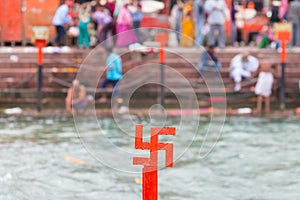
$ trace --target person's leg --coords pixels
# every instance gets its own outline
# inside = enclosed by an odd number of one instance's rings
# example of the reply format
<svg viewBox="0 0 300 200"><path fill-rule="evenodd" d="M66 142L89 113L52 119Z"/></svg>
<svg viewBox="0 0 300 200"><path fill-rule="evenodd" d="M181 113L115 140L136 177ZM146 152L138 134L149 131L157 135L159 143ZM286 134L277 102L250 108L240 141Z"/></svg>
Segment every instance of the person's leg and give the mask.
<svg viewBox="0 0 300 200"><path fill-rule="evenodd" d="M196 39L195 43L196 47L201 47L203 43L203 36L202 31L204 24L204 20L200 19L197 23L196 25L195 23L196 29Z"/></svg>
<svg viewBox="0 0 300 200"><path fill-rule="evenodd" d="M58 41L59 45L60 46L64 46L65 44L65 38L66 32L63 26L59 26L59 43Z"/></svg>
<svg viewBox="0 0 300 200"><path fill-rule="evenodd" d="M71 102L72 103L69 99L66 98L65 101L66 110L67 112L71 112L72 108Z"/></svg>
<svg viewBox="0 0 300 200"><path fill-rule="evenodd" d="M248 70L241 69L240 72L241 76L245 78L251 78L251 72L247 71Z"/></svg>
<svg viewBox="0 0 300 200"><path fill-rule="evenodd" d="M257 112L260 116L262 108L262 103L263 97L260 95L258 95L257 98Z"/></svg>
<svg viewBox="0 0 300 200"><path fill-rule="evenodd" d="M111 23L113 22L109 23L103 26L103 27L99 35L99 41L100 43L106 41L108 36L109 31L111 31L113 27L113 23ZM105 42L107 47L108 46L110 45L106 43L108 42Z"/></svg>
<svg viewBox="0 0 300 200"><path fill-rule="evenodd" d="M215 45L215 27L216 29L215 25L210 25L210 29L208 37L208 46L211 46Z"/></svg>
<svg viewBox="0 0 300 200"><path fill-rule="evenodd" d="M292 42L291 40L292 46L295 46L296 42L296 32L295 27L296 29L296 24L294 23L292 23Z"/></svg>
<svg viewBox="0 0 300 200"><path fill-rule="evenodd" d="M217 25L218 33L218 45L220 48L224 48L225 46L225 37L224 26L222 25Z"/></svg>
<svg viewBox="0 0 300 200"><path fill-rule="evenodd" d="M199 66L199 71L201 76L203 77L204 75L204 66Z"/></svg>
<svg viewBox="0 0 300 200"><path fill-rule="evenodd" d="M133 21L133 28L136 36L138 40L139 42L140 40L140 34L139 30L140 26L140 21Z"/></svg>
<svg viewBox="0 0 300 200"><path fill-rule="evenodd" d="M243 77L248 78L252 77L251 76L251 73L245 70L239 68L235 68L232 74L233 74L233 78L235 82L234 92L235 91L240 91L242 87L241 82Z"/></svg>
<svg viewBox="0 0 300 200"><path fill-rule="evenodd" d="M235 22L231 22L231 37L232 35L231 40L232 46L234 46L235 42L236 44L237 38L237 30Z"/></svg>
<svg viewBox="0 0 300 200"><path fill-rule="evenodd" d="M269 97L265 97L265 114L268 114L266 115L270 114L270 97L268 96Z"/></svg>
<svg viewBox="0 0 300 200"><path fill-rule="evenodd" d="M215 77L219 77L219 73L221 69L221 65L218 61L217 63L215 63L214 67L213 65L215 72Z"/></svg>
<svg viewBox="0 0 300 200"><path fill-rule="evenodd" d="M241 69L236 67L236 68L233 69L230 74L234 81L235 82L234 91L240 91L241 89L241 82L242 80Z"/></svg>
<svg viewBox="0 0 300 200"><path fill-rule="evenodd" d="M94 98L90 95L89 94L86 98L87 103L86 104L85 108L84 109L84 113L86 114L88 109L94 100Z"/></svg>
<svg viewBox="0 0 300 200"><path fill-rule="evenodd" d="M113 93L112 100L113 106L112 108L114 112L116 112L119 106L118 105L119 92L118 89L118 80L114 81L112 81L113 89Z"/></svg>
<svg viewBox="0 0 300 200"><path fill-rule="evenodd" d="M115 81L111 81L113 88L113 92L115 97L119 97L118 84L119 80L113 80Z"/></svg>
<svg viewBox="0 0 300 200"><path fill-rule="evenodd" d="M299 22L296 26L296 40L295 43L296 41L295 45L297 46L300 46L300 25Z"/></svg>
<svg viewBox="0 0 300 200"><path fill-rule="evenodd" d="M84 37L85 47L89 48L90 46L90 38L88 30L88 24L90 23L85 23L84 30Z"/></svg>
<svg viewBox="0 0 300 200"><path fill-rule="evenodd" d="M59 26L55 26L56 34L56 36L54 40L54 45L58 45L60 37L60 33Z"/></svg>
<svg viewBox="0 0 300 200"><path fill-rule="evenodd" d="M179 25L176 25L175 30L176 31L176 35L178 43L179 45L181 42L181 30Z"/></svg>
<svg viewBox="0 0 300 200"><path fill-rule="evenodd" d="M107 102L107 91L106 93L107 84L109 81L105 78L102 83L101 88L102 90L103 88L102 96L99 101L100 102Z"/></svg>
<svg viewBox="0 0 300 200"><path fill-rule="evenodd" d="M81 48L83 46L83 42L84 28L84 22L81 22L80 20L79 25L79 31L78 42L78 46Z"/></svg>
<svg viewBox="0 0 300 200"><path fill-rule="evenodd" d="M83 47L83 41L87 42L86 41L86 38L87 26L85 22L79 22L79 26L78 24L79 29L78 44L79 47Z"/></svg>

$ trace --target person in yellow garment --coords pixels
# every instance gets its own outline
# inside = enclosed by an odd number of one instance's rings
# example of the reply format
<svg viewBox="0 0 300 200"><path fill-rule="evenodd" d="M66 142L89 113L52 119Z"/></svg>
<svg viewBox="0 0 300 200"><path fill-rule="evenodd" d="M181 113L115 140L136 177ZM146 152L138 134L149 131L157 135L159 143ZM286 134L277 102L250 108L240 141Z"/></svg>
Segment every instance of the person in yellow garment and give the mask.
<svg viewBox="0 0 300 200"><path fill-rule="evenodd" d="M181 32L182 33L181 40L181 46L184 47L193 47L194 45L195 31L193 19L193 9L192 4L193 6L193 0L188 0L185 5L183 9L182 21L181 24L182 29Z"/></svg>
<svg viewBox="0 0 300 200"><path fill-rule="evenodd" d="M67 113L68 112L72 112L73 111L76 113L82 111L86 111L86 110L92 102L93 101L93 97L90 95L87 96L86 93L86 88L78 81L80 80L75 79L74 81L73 79L72 85L68 90L67 96L65 100Z"/></svg>

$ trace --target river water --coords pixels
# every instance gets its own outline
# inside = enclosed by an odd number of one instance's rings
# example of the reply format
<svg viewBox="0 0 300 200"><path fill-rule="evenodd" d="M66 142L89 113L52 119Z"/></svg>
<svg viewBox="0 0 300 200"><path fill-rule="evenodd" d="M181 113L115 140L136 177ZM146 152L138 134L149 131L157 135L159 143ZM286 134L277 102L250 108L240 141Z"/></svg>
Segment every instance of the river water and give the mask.
<svg viewBox="0 0 300 200"><path fill-rule="evenodd" d="M229 117L224 124L222 134L217 144L211 153L204 158L199 157L197 151L201 142L196 138L191 146L187 140L174 140L175 149L180 149L181 146L188 146L189 150L179 158L175 159L174 168L163 169L159 173L159 200L193 200L197 199L210 200L248 200L252 199L265 200L293 200L300 199L300 130L299 119L290 119L272 120L261 118ZM67 118L35 120L29 117L21 119L12 118L0 119L0 200L36 200L51 199L59 200L63 199L114 200L136 200L141 199L140 167L136 166L138 170L134 173L127 173L116 165L112 168L102 163L93 154L89 148L84 145L76 132L73 120ZM116 134L113 120L108 118L102 120L102 130L117 146L134 151L133 142L129 142L126 136ZM97 133L97 129L86 120L79 122L90 139ZM209 127L209 121L201 120L201 127ZM117 163L120 158L116 157L109 161ZM103 149L99 148L95 153L101 153ZM175 124L177 120L173 120L170 124Z"/></svg>

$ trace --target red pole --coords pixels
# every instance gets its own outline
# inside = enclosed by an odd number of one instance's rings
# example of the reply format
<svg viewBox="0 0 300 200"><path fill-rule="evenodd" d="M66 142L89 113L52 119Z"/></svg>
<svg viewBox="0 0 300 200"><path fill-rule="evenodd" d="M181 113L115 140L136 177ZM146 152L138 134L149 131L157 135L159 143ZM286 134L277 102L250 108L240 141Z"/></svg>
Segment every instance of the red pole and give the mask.
<svg viewBox="0 0 300 200"><path fill-rule="evenodd" d="M41 65L43 64L43 59L42 46L38 46L38 64Z"/></svg>
<svg viewBox="0 0 300 200"><path fill-rule="evenodd" d="M169 143L158 142L158 135L175 135L176 129L171 127L159 127L151 128L151 137L150 142L143 142L143 126L140 124L136 125L135 148L145 150L147 149L150 150L150 158L136 157L133 158L133 165L144 165L142 172L143 173L142 178L142 200L158 200L158 150L166 150L166 167L173 167L173 144Z"/></svg>
<svg viewBox="0 0 300 200"><path fill-rule="evenodd" d="M41 106L42 106L41 102L42 96L42 90L43 74L42 70L43 58L42 47L46 46L46 40L41 39L37 39L35 42L35 43L38 48L38 68L37 91L37 109L39 113L41 110Z"/></svg>
<svg viewBox="0 0 300 200"><path fill-rule="evenodd" d="M142 181L143 180L142 185L143 183L142 199L145 200L157 200L158 198L158 172L157 167L145 166L142 171L143 175Z"/></svg>
<svg viewBox="0 0 300 200"><path fill-rule="evenodd" d="M159 58L160 64L163 64L165 59L164 45L161 43L160 48L159 54Z"/></svg>
<svg viewBox="0 0 300 200"><path fill-rule="evenodd" d="M282 51L281 52L281 62L285 63L286 61L286 40L281 40Z"/></svg>
<svg viewBox="0 0 300 200"><path fill-rule="evenodd" d="M286 42L290 40L291 38L291 33L288 31L279 31L278 34L278 38L281 42L281 46L282 50L281 55L281 71L280 88L280 107L281 109L285 109L285 74L286 56Z"/></svg>

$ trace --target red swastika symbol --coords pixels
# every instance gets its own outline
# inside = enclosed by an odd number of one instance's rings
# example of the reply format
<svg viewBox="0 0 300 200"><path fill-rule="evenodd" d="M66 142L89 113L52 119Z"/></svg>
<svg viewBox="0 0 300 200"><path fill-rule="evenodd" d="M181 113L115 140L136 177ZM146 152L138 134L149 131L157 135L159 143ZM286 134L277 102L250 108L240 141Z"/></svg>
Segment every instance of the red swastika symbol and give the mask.
<svg viewBox="0 0 300 200"><path fill-rule="evenodd" d="M162 142L158 142L158 135L175 135L176 131L175 127L157 127L151 128L151 135L150 142L143 142L143 126L140 124L136 125L135 148L145 150L150 150L150 158L138 157L133 157L133 165L144 165L143 170L143 174L142 183L143 191L142 195L144 200L157 200L158 196L158 150L165 150L166 159L165 163L166 167L173 167L173 144L169 143Z"/></svg>

